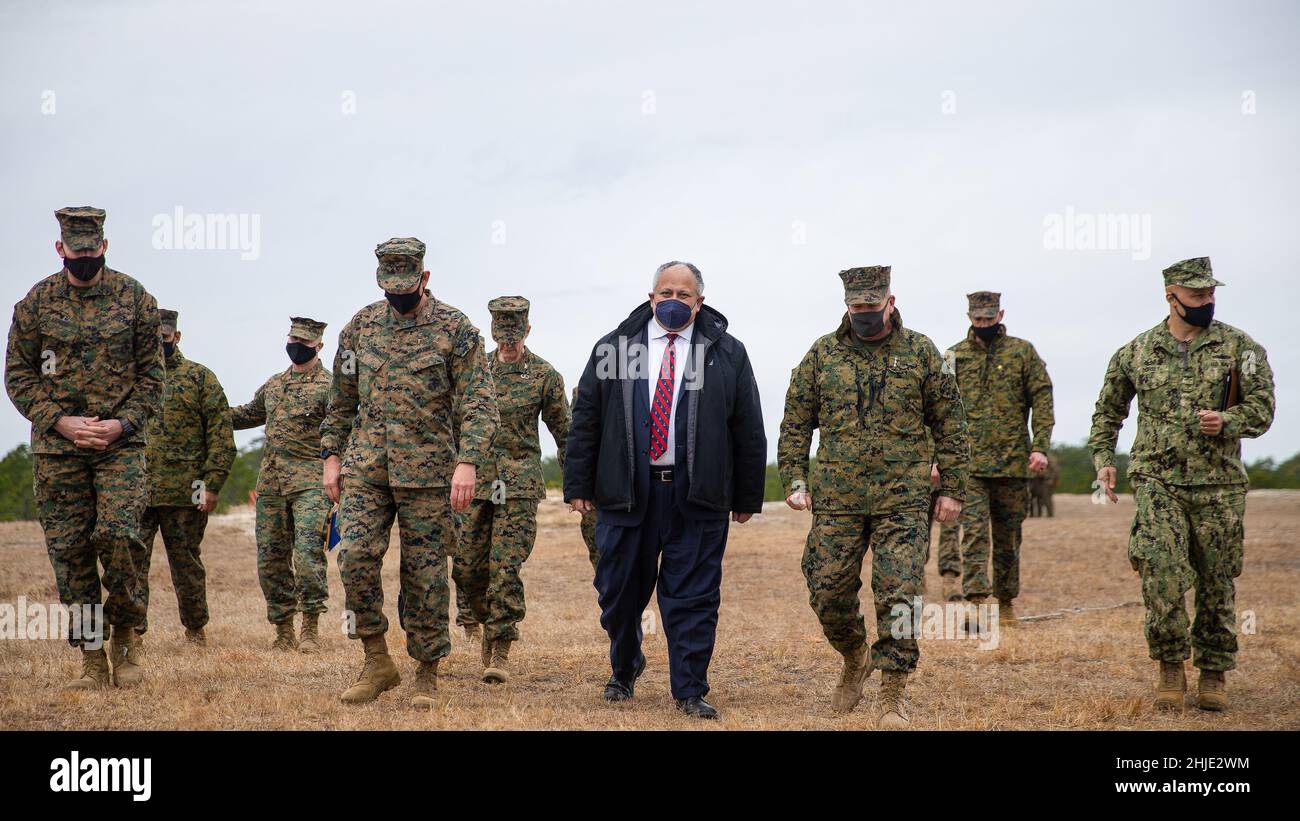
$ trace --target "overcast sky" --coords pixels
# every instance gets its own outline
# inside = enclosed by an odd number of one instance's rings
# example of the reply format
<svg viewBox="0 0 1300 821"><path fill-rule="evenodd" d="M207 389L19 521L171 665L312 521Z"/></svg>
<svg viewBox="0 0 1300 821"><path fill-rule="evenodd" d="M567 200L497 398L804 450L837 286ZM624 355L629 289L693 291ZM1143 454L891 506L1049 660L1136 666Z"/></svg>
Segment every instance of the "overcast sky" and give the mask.
<svg viewBox="0 0 1300 821"><path fill-rule="evenodd" d="M1296 339L1300 221L1300 14L1295 3L704 3L98 3L63 0L0 5L0 246L5 256L0 303L15 304L36 281L57 270L55 209L72 204L107 209L108 265L140 279L164 307L179 309L185 355L212 367L235 405L283 367L290 314L328 321L326 356L332 362L338 331L357 309L378 298L373 247L393 235L425 240L433 293L488 329L488 299L518 293L532 300L530 347L574 384L592 344L646 297L654 267L667 259L690 259L704 271L707 303L724 312L755 363L773 459L789 373L815 338L835 328L843 311L839 269L889 263L903 320L945 348L965 336L967 291L1002 290L1008 332L1034 342L1055 383L1057 443L1083 441L1108 357L1166 313L1160 270L1179 258L1211 256L1221 288L1216 317L1245 330L1267 349L1277 380L1278 416L1269 434L1243 444L1248 459L1300 452ZM184 215L237 215L251 231L219 248L167 248L176 209ZM1098 214L1137 229L1087 248L1053 239L1053 225L1076 240ZM0 451L27 440L29 424L5 401L0 412Z"/></svg>

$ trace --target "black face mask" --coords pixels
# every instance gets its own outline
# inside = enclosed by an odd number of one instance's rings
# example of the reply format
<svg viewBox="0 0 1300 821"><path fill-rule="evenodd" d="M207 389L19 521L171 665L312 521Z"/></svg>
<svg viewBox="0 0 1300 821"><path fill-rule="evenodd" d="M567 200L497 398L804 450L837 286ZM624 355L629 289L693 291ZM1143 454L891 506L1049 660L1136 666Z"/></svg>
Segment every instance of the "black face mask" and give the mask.
<svg viewBox="0 0 1300 821"><path fill-rule="evenodd" d="M171 358L175 350L175 341L167 342L169 341L162 341L161 343L165 358Z"/></svg>
<svg viewBox="0 0 1300 821"><path fill-rule="evenodd" d="M1189 324L1196 327L1205 328L1209 326L1213 318L1215 304L1213 302L1197 307L1190 307L1183 303L1174 295L1174 299L1183 309L1183 319Z"/></svg>
<svg viewBox="0 0 1300 821"><path fill-rule="evenodd" d="M877 311L872 312L850 313L849 316L852 330L854 334L860 338L865 339L879 335L884 329L884 319L885 307Z"/></svg>
<svg viewBox="0 0 1300 821"><path fill-rule="evenodd" d="M392 307L400 314L407 314L417 306L423 294L422 290L418 289L410 293L394 293L385 291L385 296Z"/></svg>
<svg viewBox="0 0 1300 821"><path fill-rule="evenodd" d="M998 325L995 324L987 327L972 326L972 329L977 337L986 343L990 342L998 336Z"/></svg>
<svg viewBox="0 0 1300 821"><path fill-rule="evenodd" d="M303 365L311 361L316 357L318 352L316 348L299 342L291 342L286 345L286 350L291 361L297 365Z"/></svg>
<svg viewBox="0 0 1300 821"><path fill-rule="evenodd" d="M104 255L92 257L65 258L64 263L69 272L79 281L86 282L91 280L97 275L104 265Z"/></svg>

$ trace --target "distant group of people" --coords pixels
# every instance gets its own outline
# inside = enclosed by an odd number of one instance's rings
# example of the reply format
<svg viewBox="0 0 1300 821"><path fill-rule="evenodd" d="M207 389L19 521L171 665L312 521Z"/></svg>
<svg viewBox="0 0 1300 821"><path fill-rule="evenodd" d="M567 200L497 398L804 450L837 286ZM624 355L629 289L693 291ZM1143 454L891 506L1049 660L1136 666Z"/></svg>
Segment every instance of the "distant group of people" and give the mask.
<svg viewBox="0 0 1300 821"><path fill-rule="evenodd" d="M62 603L104 605L106 628L69 637L83 652L74 690L133 685L142 680L151 544L161 530L187 640L203 645L208 615L200 541L234 458L233 430L265 426L264 452L256 489L257 566L277 650L319 651L319 617L327 605L325 544L335 509L349 633L365 651L357 681L340 695L346 704L372 701L402 681L388 647L381 570L394 523L400 536L399 622L417 667L409 697L415 709L436 705L439 661L450 652L448 557L465 635L479 641L484 682L508 682L526 600L520 570L533 549L542 481L538 421L545 422L558 447L565 501L581 515L612 670L601 696L612 703L631 699L645 668L641 615L655 594L668 646L670 687L676 708L693 717L716 718L707 677L718 626L723 557L729 530L762 511L767 451L758 387L746 349L704 294L703 274L691 263L672 261L655 270L648 297L595 344L570 402L559 373L527 347L529 302L519 295L492 299L492 354L466 315L431 294L421 240L397 237L377 246L377 282L384 298L360 309L342 329L331 370L320 361L326 323L301 316L290 319L287 368L268 379L248 403L231 409L213 372L181 355L179 314L159 307L139 282L106 266L102 208L59 209L61 270L37 283L15 309L5 361L7 393L32 426L36 500ZM1006 333L1000 293L969 293L968 336L945 352L900 319L888 265L840 271L846 309L836 330L816 340L791 374L776 451L787 505L813 514L802 561L811 606L844 666L829 703L839 713L854 710L874 669L881 669L878 725L898 729L911 724L905 686L921 655L915 635L896 635L889 625L918 605L933 518L941 524L939 563L946 599L980 605L992 595L1003 625L1016 623L1021 525L1031 506L1031 477L1051 478L1052 383L1033 345ZM1265 351L1246 334L1213 319L1216 286L1207 257L1178 261L1163 271L1168 316L1115 353L1106 372L1089 439L1100 484L1114 501L1116 438L1136 396L1139 426L1129 468L1138 504L1128 554L1142 582L1149 653L1157 662L1156 707L1183 707L1187 657L1202 671L1196 704L1211 711L1227 707L1225 672L1236 664L1234 579L1241 571L1246 478L1238 441L1265 433L1274 414L1273 382ZM861 575L869 551L877 628L872 644L860 607ZM1196 616L1189 624L1182 595L1194 587Z"/></svg>

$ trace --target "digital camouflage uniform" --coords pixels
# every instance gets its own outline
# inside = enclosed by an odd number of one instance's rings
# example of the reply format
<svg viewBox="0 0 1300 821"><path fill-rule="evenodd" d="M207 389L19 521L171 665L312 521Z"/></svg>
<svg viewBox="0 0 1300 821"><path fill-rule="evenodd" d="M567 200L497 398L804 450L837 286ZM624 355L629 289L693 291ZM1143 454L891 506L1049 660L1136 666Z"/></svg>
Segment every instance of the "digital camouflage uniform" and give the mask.
<svg viewBox="0 0 1300 821"><path fill-rule="evenodd" d="M537 503L547 495L541 466L538 418L546 424L557 445L561 467L569 426L569 411L561 375L543 359L526 348L518 362L502 363L494 350L490 358L499 417L490 459L479 468L474 500L463 516L458 555L453 570L458 591L464 590L465 600L475 620L484 626L484 639L489 642L518 640L517 624L526 616L525 599L520 571L535 545ZM521 296L495 298L489 303L494 341L509 344L523 338L528 328L528 301Z"/></svg>
<svg viewBox="0 0 1300 821"><path fill-rule="evenodd" d="M337 523L347 556L341 567L347 608L355 618L354 639L383 635L388 629L380 572L394 518L399 525L401 552L399 619L407 635L407 652L417 660L430 663L449 653L447 558L457 548L449 490L456 464L486 465L498 418L492 378L479 332L464 314L425 291L425 304L411 317L400 316L384 299L361 309L340 332L327 418L322 427L322 450L341 454L341 502ZM421 278L425 245L415 238L389 240L377 247L379 287L394 293L409 291Z"/></svg>
<svg viewBox="0 0 1300 821"><path fill-rule="evenodd" d="M1000 602L1009 603L1019 594L1019 554L1022 524L1028 510L1029 454L1034 451L1048 454L1054 422L1052 384L1043 362L1030 342L1007 335L1005 326L998 324L996 337L985 347L971 328L964 340L950 348L945 357L955 374L965 412L971 451L967 495L960 515L964 597L978 601L993 593ZM999 312L1000 294L984 291L968 295L971 318L995 318ZM941 532L940 566L952 564L951 546L945 552ZM992 590L989 584L990 524L992 532ZM1032 423L1032 438L1027 428Z"/></svg>
<svg viewBox="0 0 1300 821"><path fill-rule="evenodd" d="M847 312L836 331L818 339L792 373L778 445L778 465L785 492L811 492L813 520L802 562L812 605L832 646L845 656L862 646L867 635L858 597L864 554L871 549L877 637L870 654L875 666L886 671L911 672L920 656L915 638L893 638L891 609L898 605L911 621L914 596L919 596L929 532L931 439L940 474L940 493L960 501L964 492L968 454L964 414L955 383L943 369L943 359L929 338L905 327L896 308L889 319L892 331L879 342L864 342L853 335ZM888 266L844 270L846 303L883 301L889 290ZM816 465L808 476L808 457L813 431L821 430Z"/></svg>
<svg viewBox="0 0 1300 821"><path fill-rule="evenodd" d="M1248 479L1240 457L1240 438L1261 436L1271 426L1275 409L1273 376L1264 348L1239 329L1215 320L1188 344L1173 338L1164 319L1120 349L1111 357L1093 417L1090 445L1097 470L1113 465L1117 437L1135 395L1138 401L1138 422L1128 473L1135 491L1136 511L1129 542L1129 559L1141 578L1146 615L1145 632L1152 660L1182 664L1191 654L1195 666L1208 672L1234 669L1237 646L1234 579L1241 573L1243 557L1243 519ZM1166 283L1198 288L1223 285L1213 278L1208 257L1178 262L1163 272ZM1236 402L1222 412L1225 428L1214 438L1199 432L1198 410L1220 410L1229 378L1236 377ZM1183 594L1194 588L1194 619L1189 628Z"/></svg>
<svg viewBox="0 0 1300 821"><path fill-rule="evenodd" d="M292 621L295 613L316 614L326 612L328 596L326 542L331 506L322 484L321 427L329 406L331 373L318 358L310 369L299 373L291 367L271 377L256 391L250 403L232 409L234 427L240 430L265 425L263 452L256 489L256 539L259 583L267 603L267 621L277 625ZM303 317L291 317L289 335L312 343L321 339L327 324Z"/></svg>
<svg viewBox="0 0 1300 821"><path fill-rule="evenodd" d="M200 630L209 620L206 593L206 574L201 558L200 548L209 515L197 509L204 490L218 494L228 477L236 455L227 398L216 376L207 367L187 359L176 346L171 354L164 359L166 375L162 411L151 418L147 427L148 503L140 527L144 551L136 560L145 607L149 599L149 575L155 535L161 531L182 625L190 631ZM176 329L177 311L159 311L162 329L168 333ZM137 632L147 631L147 613Z"/></svg>
<svg viewBox="0 0 1300 821"><path fill-rule="evenodd" d="M31 443L35 499L61 601L69 607L101 603L101 580L108 593L103 616L109 625L132 628L143 622L145 607L133 558L142 551L138 523L147 501L144 446L145 426L161 406L164 376L156 301L137 281L104 265L97 283L87 288L70 285L66 268L38 282L15 307L7 345L5 388L20 413L32 423ZM81 449L53 429L58 419L65 414L125 420L134 428L104 451ZM57 211L64 246L76 250L94 249L103 242L104 210L80 206ZM68 638L75 647L96 634Z"/></svg>

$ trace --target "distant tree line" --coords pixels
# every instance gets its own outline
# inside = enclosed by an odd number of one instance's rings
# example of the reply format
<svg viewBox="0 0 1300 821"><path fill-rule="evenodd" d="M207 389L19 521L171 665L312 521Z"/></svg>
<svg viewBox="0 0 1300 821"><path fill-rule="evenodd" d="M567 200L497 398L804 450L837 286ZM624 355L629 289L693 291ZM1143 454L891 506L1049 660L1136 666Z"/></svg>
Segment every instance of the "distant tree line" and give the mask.
<svg viewBox="0 0 1300 821"><path fill-rule="evenodd" d="M0 460L0 521L35 520L36 512L33 491L32 459L27 445L18 445ZM218 513L249 502L250 492L254 489L263 453L263 440L259 438L237 453L230 476L219 495ZM1060 465L1059 493L1091 493L1095 474L1086 444L1075 445L1054 445L1052 451ZM1300 453L1280 463L1268 458L1248 464L1247 469L1252 488L1300 489ZM776 465L767 466L765 501L782 501L784 496ZM543 472L547 487L558 489L563 481L556 456L543 458ZM1125 475L1128 465L1128 454L1118 454L1119 492L1130 491Z"/></svg>

